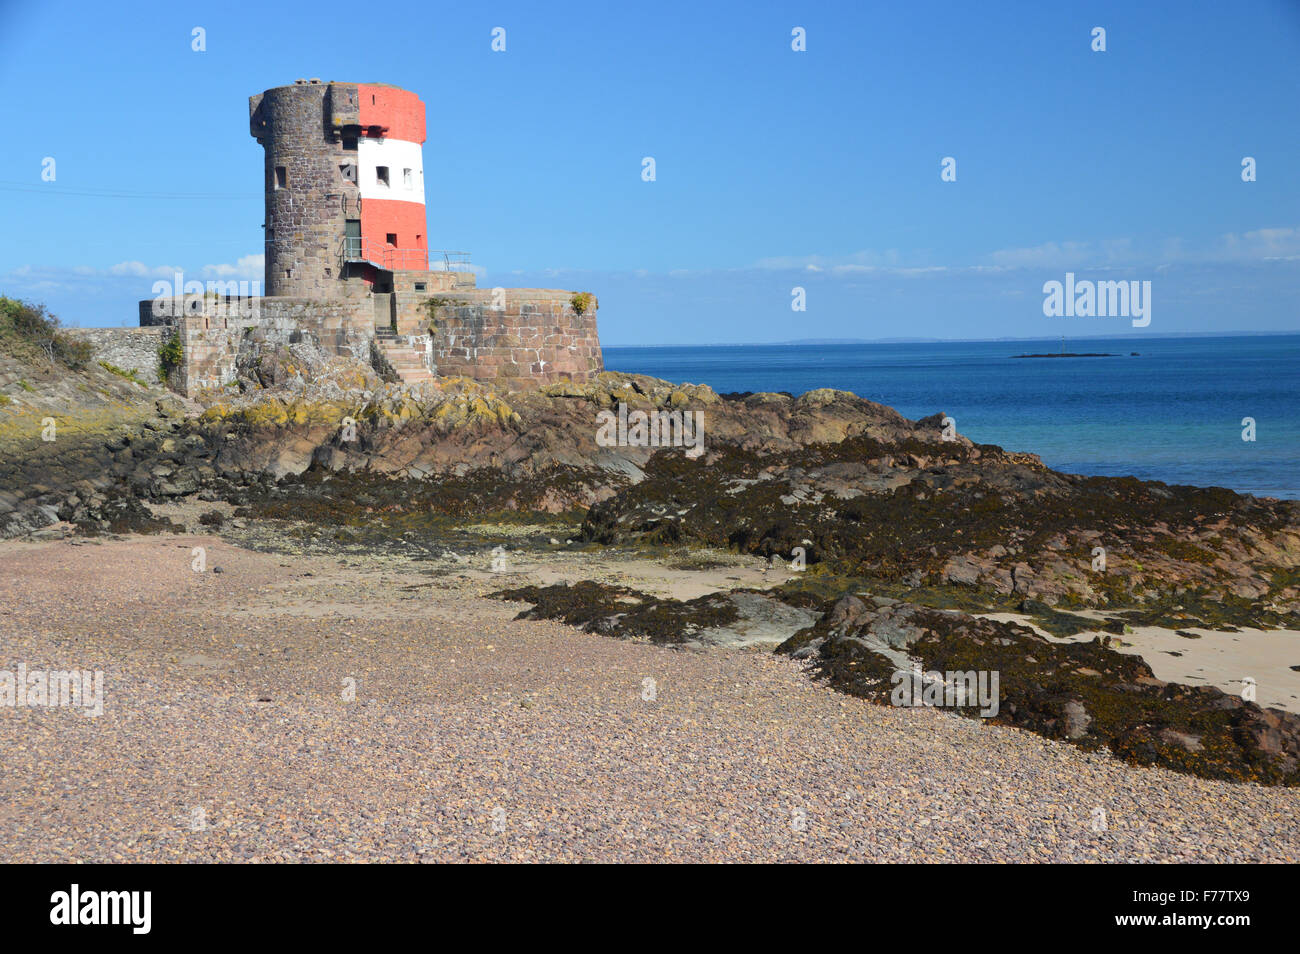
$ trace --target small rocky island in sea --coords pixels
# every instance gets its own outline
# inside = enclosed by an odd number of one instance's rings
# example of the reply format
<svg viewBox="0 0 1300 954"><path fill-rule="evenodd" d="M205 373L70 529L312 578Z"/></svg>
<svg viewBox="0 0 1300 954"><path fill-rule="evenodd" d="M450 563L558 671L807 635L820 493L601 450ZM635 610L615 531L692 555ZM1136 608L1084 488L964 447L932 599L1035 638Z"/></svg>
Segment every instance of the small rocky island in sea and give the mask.
<svg viewBox="0 0 1300 954"><path fill-rule="evenodd" d="M1079 353L1071 352L1058 352L1056 353L1031 353L1015 355L1014 358L1071 358L1094 357L1110 357L1121 356L1116 353L1106 353L1084 352ZM1134 351L1133 355L1138 354Z"/></svg>

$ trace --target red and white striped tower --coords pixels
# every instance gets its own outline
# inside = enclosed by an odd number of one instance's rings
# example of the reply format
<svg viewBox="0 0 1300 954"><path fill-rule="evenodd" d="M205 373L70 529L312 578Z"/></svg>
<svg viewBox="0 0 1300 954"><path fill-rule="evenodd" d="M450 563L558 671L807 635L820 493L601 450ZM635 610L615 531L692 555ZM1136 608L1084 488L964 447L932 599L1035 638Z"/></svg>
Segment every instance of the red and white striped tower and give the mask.
<svg viewBox="0 0 1300 954"><path fill-rule="evenodd" d="M360 227L365 258L390 270L426 270L428 266L428 244L422 154L422 146L426 138L425 105L414 93L384 84L357 84L360 131L357 146L357 184L361 200Z"/></svg>

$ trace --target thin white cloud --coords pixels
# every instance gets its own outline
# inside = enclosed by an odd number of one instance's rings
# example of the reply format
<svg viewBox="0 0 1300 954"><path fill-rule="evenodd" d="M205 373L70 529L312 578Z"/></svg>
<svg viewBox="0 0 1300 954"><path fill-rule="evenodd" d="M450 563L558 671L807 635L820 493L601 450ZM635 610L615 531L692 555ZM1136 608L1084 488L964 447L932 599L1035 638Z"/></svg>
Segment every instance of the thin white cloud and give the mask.
<svg viewBox="0 0 1300 954"><path fill-rule="evenodd" d="M244 278L260 280L264 272L264 255L260 253L242 256L234 263L211 264L203 266L192 274L180 265L151 265L135 260L124 261L105 267L83 265L65 266L35 266L28 264L16 266L3 277L13 281L75 281L125 279L155 279L172 280L179 271L188 279L219 279Z"/></svg>
<svg viewBox="0 0 1300 954"><path fill-rule="evenodd" d="M1098 258L1101 253L1098 247L1086 242L1064 241L1062 242L1051 242L1029 247L1001 249L989 254L988 259L991 264L1012 268L1060 267L1075 264L1081 264Z"/></svg>
<svg viewBox="0 0 1300 954"><path fill-rule="evenodd" d="M243 256L233 264L227 264L205 265L200 271L200 277L207 279L236 279L263 280L265 265L265 255L260 253Z"/></svg>
<svg viewBox="0 0 1300 954"><path fill-rule="evenodd" d="M903 264L903 255L897 248L880 251L867 249L841 256L811 255L781 256L767 257L755 262L752 268L763 270L783 270L804 269L810 271L818 271L845 266L858 266L864 268L881 268L897 266Z"/></svg>
<svg viewBox="0 0 1300 954"><path fill-rule="evenodd" d="M75 269L78 273L90 275L107 274L117 276L148 278L161 278L174 276L175 272L181 270L179 266L162 265L158 266L150 266L138 261L126 261L110 266L105 270L84 266L80 266Z"/></svg>
<svg viewBox="0 0 1300 954"><path fill-rule="evenodd" d="M1087 269L1102 270L1189 264L1241 264L1254 262L1293 261L1300 258L1300 227L1270 227L1239 233L1230 233L1198 245L1178 236L1144 242L1125 236L1092 241L1065 239L1028 246L998 249L973 262L936 265L929 250L904 253L896 249L880 251L865 250L841 256L815 254L765 257L750 265L748 270L822 273L838 276L915 277L944 273L991 273L1024 269Z"/></svg>
<svg viewBox="0 0 1300 954"><path fill-rule="evenodd" d="M1228 233L1222 237L1221 246L1225 253L1234 260L1294 260L1300 256L1300 228L1284 227L1259 229L1240 234Z"/></svg>

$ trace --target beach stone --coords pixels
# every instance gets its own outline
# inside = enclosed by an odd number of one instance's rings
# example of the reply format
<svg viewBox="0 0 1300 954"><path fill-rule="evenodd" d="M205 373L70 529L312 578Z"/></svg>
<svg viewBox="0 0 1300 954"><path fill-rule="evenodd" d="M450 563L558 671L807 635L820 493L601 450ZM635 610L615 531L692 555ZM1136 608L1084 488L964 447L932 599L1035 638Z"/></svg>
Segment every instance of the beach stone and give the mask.
<svg viewBox="0 0 1300 954"><path fill-rule="evenodd" d="M1083 737L1087 732L1093 719L1079 699L1069 699L1063 707L1063 728L1065 736L1070 739L1077 739Z"/></svg>

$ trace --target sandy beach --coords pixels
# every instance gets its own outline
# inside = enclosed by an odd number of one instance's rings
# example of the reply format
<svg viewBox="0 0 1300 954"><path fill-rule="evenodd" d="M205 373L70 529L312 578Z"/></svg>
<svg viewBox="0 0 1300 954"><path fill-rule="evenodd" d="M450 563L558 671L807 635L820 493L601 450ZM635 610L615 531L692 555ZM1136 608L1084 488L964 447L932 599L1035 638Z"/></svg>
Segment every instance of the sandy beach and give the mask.
<svg viewBox="0 0 1300 954"><path fill-rule="evenodd" d="M63 708L18 708L0 712L6 767L0 804L0 856L6 861L562 861L1293 861L1300 860L1300 791L1221 782L1123 763L1034 735L929 709L896 709L867 703L811 682L799 663L761 651L674 650L593 635L555 622L512 619L522 606L484 597L504 585L566 578L574 569L546 561L494 575L480 557L415 562L396 558L284 556L239 549L215 537L163 536L0 543L0 667L103 669L105 712L97 719ZM1199 666L1215 681L1208 654L1230 645L1208 635L1201 641L1172 636L1183 657L1160 656L1164 643L1151 636L1151 665ZM762 565L712 571L748 580ZM192 548L205 547L206 571L192 570ZM1249 658L1253 638L1240 633L1238 643Z"/></svg>
<svg viewBox="0 0 1300 954"><path fill-rule="evenodd" d="M1237 696L1242 693L1245 679L1254 679L1258 705L1300 712L1300 631L1241 628L1239 632L1221 632L1195 627L1179 630L1153 626L1136 626L1121 637L1113 637L1110 645L1118 651L1142 656L1159 679L1192 685L1210 685ZM1031 617L1013 613L981 614L990 619L1016 622L1030 627L1047 639L1059 639L1034 623ZM1059 638L1061 642L1078 642L1111 635L1101 628ZM1078 614L1102 620L1102 614L1084 610Z"/></svg>

